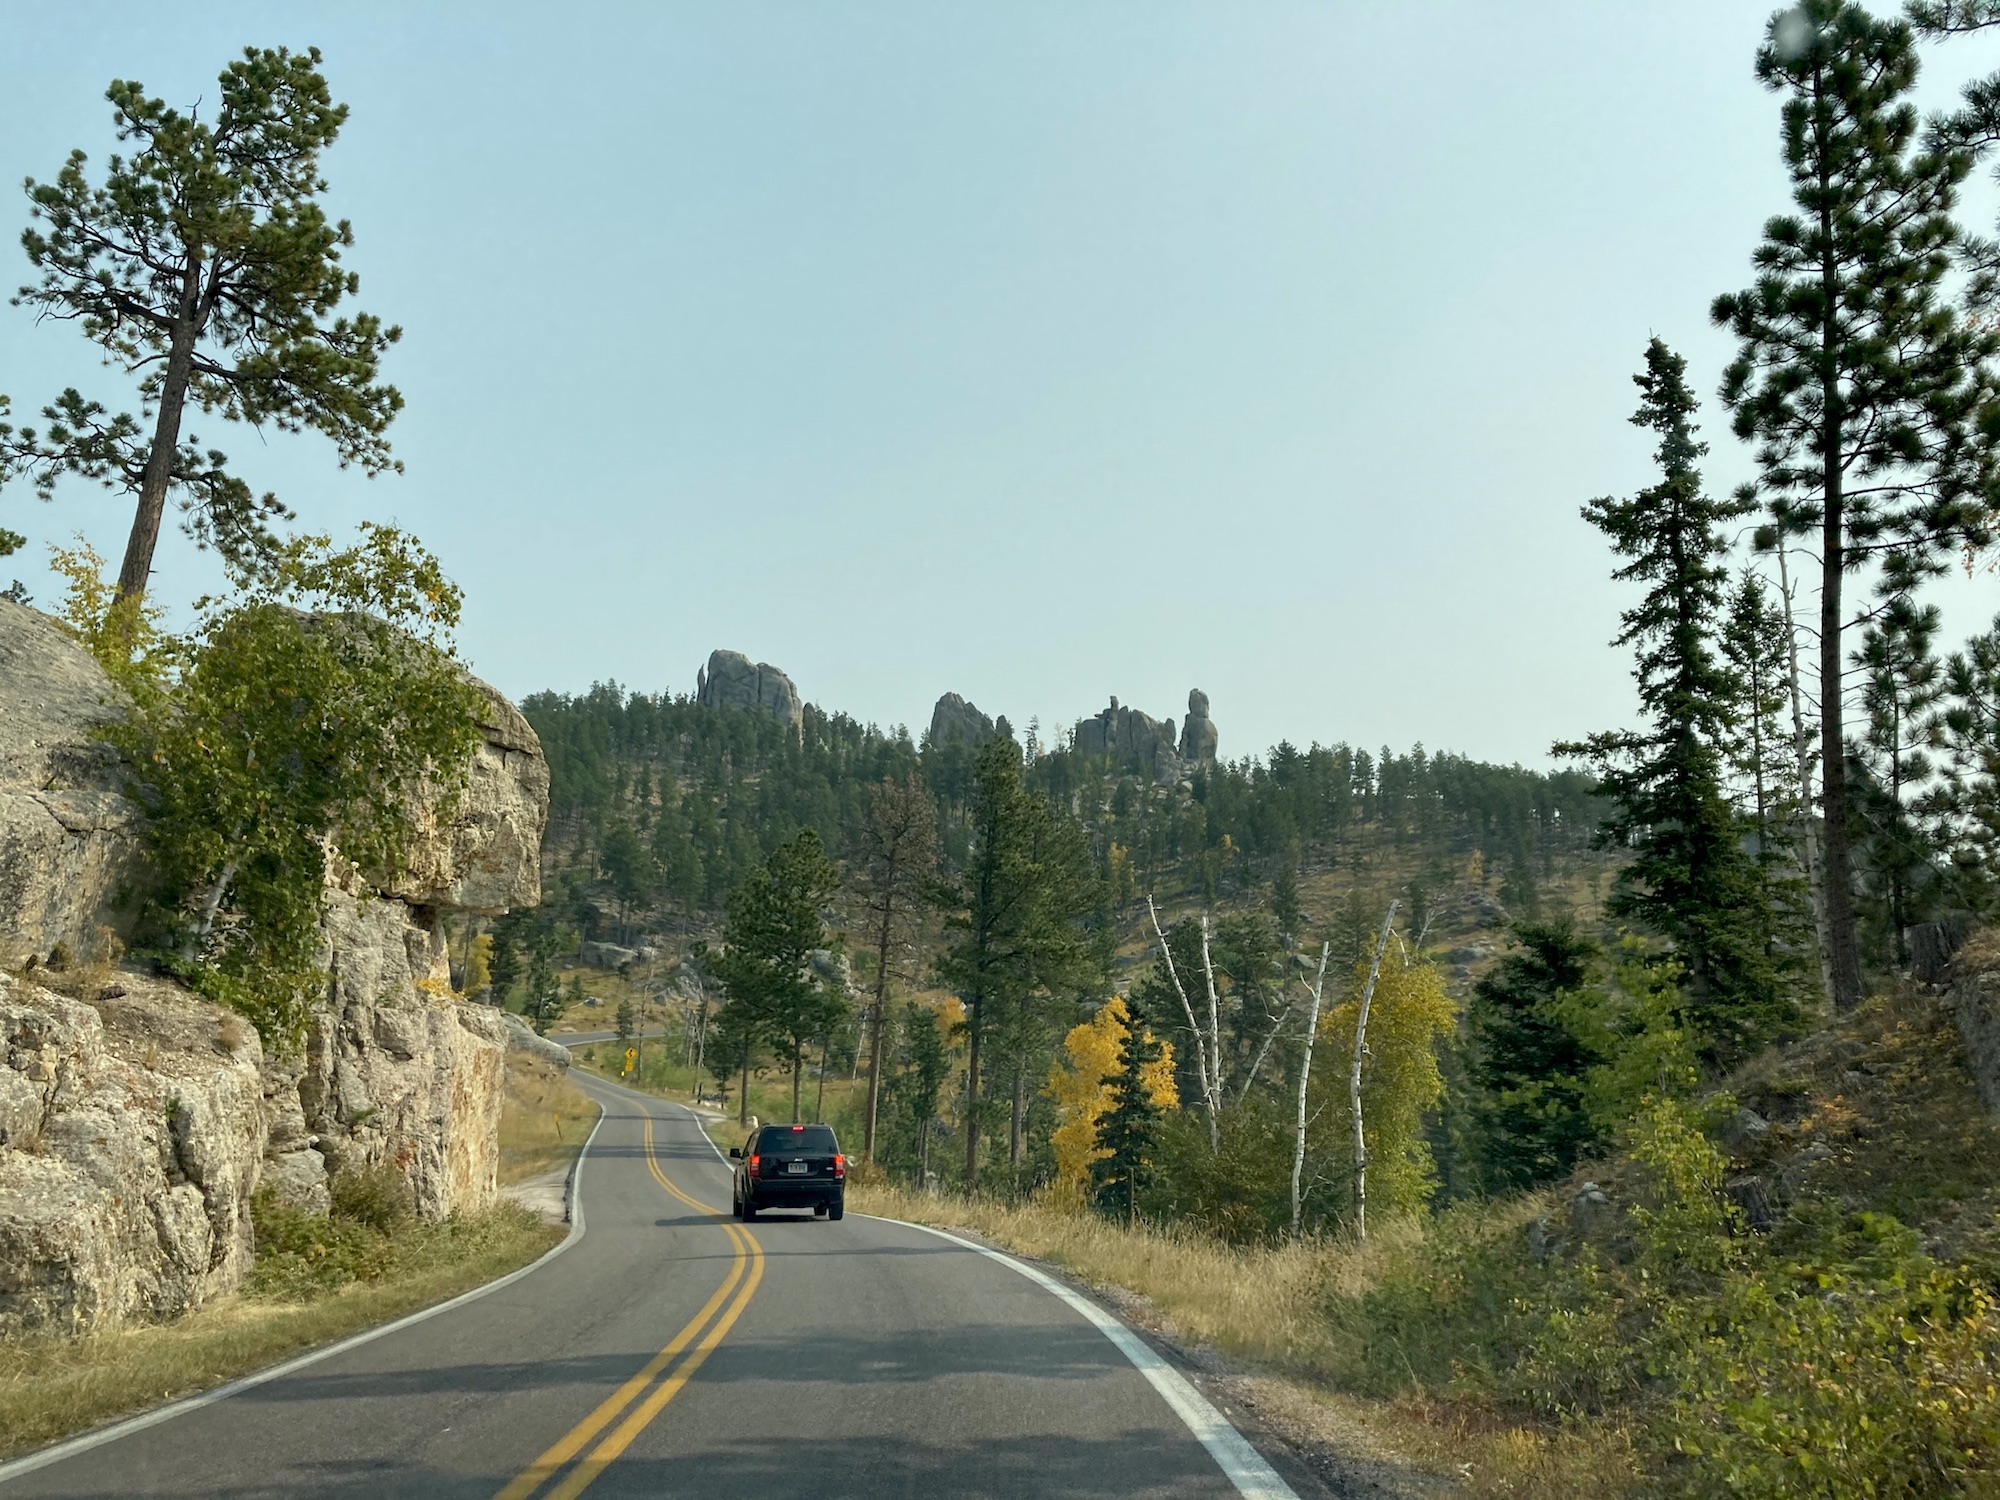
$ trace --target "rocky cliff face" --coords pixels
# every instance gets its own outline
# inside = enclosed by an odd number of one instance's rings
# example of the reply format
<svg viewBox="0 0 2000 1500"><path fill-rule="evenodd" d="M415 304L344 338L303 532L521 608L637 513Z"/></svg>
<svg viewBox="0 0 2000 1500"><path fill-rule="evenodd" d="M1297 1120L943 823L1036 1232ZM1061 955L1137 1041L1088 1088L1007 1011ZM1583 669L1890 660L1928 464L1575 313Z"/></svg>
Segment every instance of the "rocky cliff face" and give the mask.
<svg viewBox="0 0 2000 1500"><path fill-rule="evenodd" d="M129 928L131 905L117 902L119 891L143 879L138 811L124 794L115 754L92 739L92 731L121 714L120 696L89 654L47 616L0 598L0 967L17 967L58 947L81 959Z"/></svg>
<svg viewBox="0 0 2000 1500"><path fill-rule="evenodd" d="M796 734L803 730L803 702L789 676L769 663L753 663L739 651L713 650L705 669L698 672L696 701L707 707L745 707L761 710L789 724Z"/></svg>
<svg viewBox="0 0 2000 1500"><path fill-rule="evenodd" d="M521 1043L500 1013L457 1000L450 991L442 918L453 911L492 913L539 899L539 846L547 815L548 772L532 729L507 700L481 684L488 702L467 788L447 817L434 810L406 871L390 880L333 861L321 959L331 979L299 1057L267 1057L249 1025L168 982L106 969L103 983L72 997L0 974L0 1327L90 1326L131 1314L170 1315L237 1283L250 1261L247 1197L261 1182L308 1206L325 1207L328 1171L387 1164L403 1172L419 1214L435 1219L493 1200L505 1053ZM141 822L112 757L89 733L119 706L117 691L92 660L45 616L0 601L0 881L0 966L33 973L59 949L81 959L125 925L117 892L145 878Z"/></svg>
<svg viewBox="0 0 2000 1500"><path fill-rule="evenodd" d="M129 1316L170 1317L238 1284L253 1256L248 1200L259 1179L268 1133L258 1037L238 1016L164 982L123 974L82 1001L0 974L0 1333L39 1327L79 1332Z"/></svg>

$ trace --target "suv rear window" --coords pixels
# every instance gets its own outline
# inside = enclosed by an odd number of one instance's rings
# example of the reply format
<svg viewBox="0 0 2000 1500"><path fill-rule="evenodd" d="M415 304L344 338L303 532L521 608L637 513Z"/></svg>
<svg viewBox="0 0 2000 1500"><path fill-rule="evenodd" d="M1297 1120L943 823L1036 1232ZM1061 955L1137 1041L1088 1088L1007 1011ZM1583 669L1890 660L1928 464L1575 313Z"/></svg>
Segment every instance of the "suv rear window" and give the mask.
<svg viewBox="0 0 2000 1500"><path fill-rule="evenodd" d="M830 1127L823 1125L807 1125L800 1128L786 1127L767 1127L761 1132L756 1150L761 1153L802 1153L832 1155L838 1151L835 1135Z"/></svg>

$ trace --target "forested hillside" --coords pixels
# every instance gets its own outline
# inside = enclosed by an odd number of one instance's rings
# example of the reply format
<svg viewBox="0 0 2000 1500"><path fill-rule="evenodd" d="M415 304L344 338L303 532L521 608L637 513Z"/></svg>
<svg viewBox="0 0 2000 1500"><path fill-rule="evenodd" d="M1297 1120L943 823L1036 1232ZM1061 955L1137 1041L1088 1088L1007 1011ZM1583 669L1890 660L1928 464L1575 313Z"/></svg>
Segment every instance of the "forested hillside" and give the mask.
<svg viewBox="0 0 2000 1500"><path fill-rule="evenodd" d="M628 937L659 920L676 933L720 915L727 895L775 848L808 827L837 858L850 859L862 845L871 787L916 773L937 802L941 847L948 864L962 861L969 846L975 751L965 744L919 747L901 727L890 733L807 704L802 734L754 709L706 709L690 697L645 694L602 683L584 695L536 694L522 703L549 757L552 780L548 865L552 890L614 907ZM1024 765L1025 783L1070 810L1090 832L1101 876L1128 879L1163 896L1202 889L1246 897L1286 867L1337 865L1381 850L1449 865L1477 852L1521 902L1565 860L1586 851L1599 820L1590 777L1578 771L1538 772L1415 748L1407 754L1281 743L1267 755L1219 765L1181 786L1159 787L1140 768L1058 747Z"/></svg>

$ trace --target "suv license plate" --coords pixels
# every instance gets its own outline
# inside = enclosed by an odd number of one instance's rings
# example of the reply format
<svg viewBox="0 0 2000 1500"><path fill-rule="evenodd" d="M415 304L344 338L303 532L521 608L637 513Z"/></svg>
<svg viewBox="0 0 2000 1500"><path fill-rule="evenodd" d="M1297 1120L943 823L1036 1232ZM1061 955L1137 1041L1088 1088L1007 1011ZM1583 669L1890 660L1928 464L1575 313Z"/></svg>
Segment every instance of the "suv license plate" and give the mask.
<svg viewBox="0 0 2000 1500"><path fill-rule="evenodd" d="M809 1172L809 1163L803 1160L794 1160L787 1163L786 1170L788 1174L797 1175L803 1175Z"/></svg>

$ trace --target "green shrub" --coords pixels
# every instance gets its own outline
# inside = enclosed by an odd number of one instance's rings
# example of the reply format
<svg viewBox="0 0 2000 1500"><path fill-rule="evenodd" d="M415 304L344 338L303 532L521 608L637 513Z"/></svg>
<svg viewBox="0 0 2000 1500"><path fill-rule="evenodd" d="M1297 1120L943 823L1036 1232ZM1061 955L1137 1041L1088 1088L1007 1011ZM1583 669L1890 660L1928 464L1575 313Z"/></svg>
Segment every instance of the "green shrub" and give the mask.
<svg viewBox="0 0 2000 1500"><path fill-rule="evenodd" d="M391 1235L415 1215L412 1195L403 1174L392 1166L380 1165L335 1174L329 1182L332 1217L364 1226L382 1235Z"/></svg>

